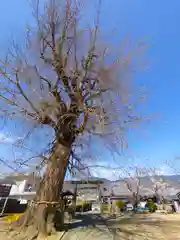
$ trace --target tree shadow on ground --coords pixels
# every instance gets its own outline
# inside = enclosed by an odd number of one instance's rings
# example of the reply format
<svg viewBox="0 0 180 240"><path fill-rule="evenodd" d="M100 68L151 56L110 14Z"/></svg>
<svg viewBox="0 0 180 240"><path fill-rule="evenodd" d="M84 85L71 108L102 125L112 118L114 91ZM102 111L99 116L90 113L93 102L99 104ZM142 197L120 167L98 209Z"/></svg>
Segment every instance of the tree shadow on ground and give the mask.
<svg viewBox="0 0 180 240"><path fill-rule="evenodd" d="M104 224L102 220L102 216L101 218L100 214L92 215L94 214L89 215L87 214L83 215L79 214L77 215L73 218L73 222L71 223L69 227L70 229L81 228L94 228L98 225L102 225L103 226Z"/></svg>
<svg viewBox="0 0 180 240"><path fill-rule="evenodd" d="M103 235L107 234L113 238L111 239L119 239L119 234L122 233L127 236L120 239L124 240L129 239L129 237L136 236L141 236L141 232L136 232L132 230L122 229L124 228L118 227L113 226L118 223L115 217L110 217L107 219L106 220L102 218L100 214L89 214L91 215L85 214L87 215L76 215L73 222L69 225L69 230L72 231L78 229L79 233L80 231L84 231L84 229L93 229Z"/></svg>
<svg viewBox="0 0 180 240"><path fill-rule="evenodd" d="M142 217L135 216L131 216L126 219L113 217L108 217L105 219L99 214L88 214L80 215L80 214L75 216L72 223L68 226L68 230L73 231L71 232L78 230L79 233L84 230L89 229L96 230L98 233L103 235L103 236L108 234L111 237L108 239L119 239L123 240L134 239L144 239L147 233L151 235L152 233L148 231L148 227L157 227L161 228L161 227L165 228L169 226L167 221L159 220L152 220L151 218L147 218L147 216L140 216ZM177 221L171 221L172 224L176 224L177 226Z"/></svg>
<svg viewBox="0 0 180 240"><path fill-rule="evenodd" d="M172 221L156 219L150 218L152 217L143 216L137 217L139 216L133 216L130 218L118 220L116 218L115 220L111 219L107 219L106 223L110 231L116 232L117 235L121 235L120 234L124 236L124 237L119 238L125 240L130 238L131 239L149 239L148 236L152 239L162 239L162 236L156 237L157 232L162 232L165 230L166 232L170 231L171 233L172 229L177 230L178 228L178 224L177 220ZM143 238L146 236L148 238Z"/></svg>

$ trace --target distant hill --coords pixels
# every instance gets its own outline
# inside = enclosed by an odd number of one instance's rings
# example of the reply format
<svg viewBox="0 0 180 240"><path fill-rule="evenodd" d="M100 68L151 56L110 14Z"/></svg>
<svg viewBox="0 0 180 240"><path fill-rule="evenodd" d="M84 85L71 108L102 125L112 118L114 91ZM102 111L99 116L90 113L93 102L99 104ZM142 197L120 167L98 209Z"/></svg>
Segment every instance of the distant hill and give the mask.
<svg viewBox="0 0 180 240"><path fill-rule="evenodd" d="M166 180L167 181L171 182L175 184L180 184L180 175L163 175L165 176L161 175L163 176L158 176Z"/></svg>
<svg viewBox="0 0 180 240"><path fill-rule="evenodd" d="M162 190L160 190L162 195L171 196L176 194L180 192L180 175L162 175L160 176L152 176L156 180L153 182L153 181L152 177L146 176L140 178L140 188L141 186L140 194L143 195L150 195L155 193L154 188L155 184L154 183L155 182L161 181L161 182L166 184L168 186ZM91 177L92 178L80 179L82 180L97 181L99 180L105 182L101 186L102 191L104 196L105 195L109 195L113 192L118 195L132 195L132 191L136 192L137 190L137 184L135 180L130 178L122 179L115 181L111 181L105 178ZM14 176L9 176L3 179L1 179L0 183L8 183L10 184L16 181L19 181L28 178L26 177L28 176L21 175L16 176L12 175ZM64 187L69 190L73 190L75 186L72 185L70 181L66 181ZM130 192L127 186L127 182L130 184L133 190ZM28 177L29 178L30 178L32 182L34 179L29 176ZM87 188L88 183L85 187ZM89 186L91 185L93 184L89 184Z"/></svg>
<svg viewBox="0 0 180 240"><path fill-rule="evenodd" d="M159 189L159 193L165 196L169 196L176 195L179 191L180 193L180 175L158 175L154 176L153 175L154 181L154 183L152 177L147 176L143 177L140 178L140 185L141 189L140 191L142 195L154 194L154 188L157 182L162 182L160 183L166 185L166 187L165 187L160 190L160 187ZM104 183L107 187L107 188L111 186L111 189L113 186L115 192L118 194L122 194L129 193L128 187L127 186L127 182L129 183L133 190L134 191L136 192L137 188L137 184L135 180L136 179L127 178L125 179L118 180L114 182L111 182L111 184Z"/></svg>
<svg viewBox="0 0 180 240"><path fill-rule="evenodd" d="M73 179L74 180L80 180L84 181L82 180L87 181L103 181L105 183L111 183L111 181L105 178L91 177L86 178L84 177L85 178L81 178Z"/></svg>
<svg viewBox="0 0 180 240"><path fill-rule="evenodd" d="M157 175L153 176L153 177L158 180L162 179L164 182L168 182L173 184L178 185L180 186L180 175ZM113 181L103 178L96 178L93 177L89 179L96 180L101 180L105 182L106 183L112 183L110 184L115 183L116 185L116 183L124 181L124 179L123 178L119 180ZM149 184L153 181L151 181L149 176L145 176L140 178L141 183ZM125 179L128 180L128 178Z"/></svg>
<svg viewBox="0 0 180 240"><path fill-rule="evenodd" d="M111 181L105 178L92 177L87 179L91 180L95 180L98 181L99 180L104 182L105 183L111 183Z"/></svg>

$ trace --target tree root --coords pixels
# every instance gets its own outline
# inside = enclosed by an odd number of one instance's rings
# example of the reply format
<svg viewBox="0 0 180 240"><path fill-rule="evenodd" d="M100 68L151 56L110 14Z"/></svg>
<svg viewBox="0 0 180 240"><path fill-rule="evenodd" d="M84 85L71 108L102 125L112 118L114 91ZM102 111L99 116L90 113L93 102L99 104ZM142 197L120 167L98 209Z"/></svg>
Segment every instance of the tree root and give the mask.
<svg viewBox="0 0 180 240"><path fill-rule="evenodd" d="M39 231L36 231L33 236L32 235L29 239L28 237L27 240L32 240L37 239L39 233L37 232Z"/></svg>
<svg viewBox="0 0 180 240"><path fill-rule="evenodd" d="M29 213L26 214L28 215L23 216L23 219L20 219L20 221L16 223L14 223L11 227L11 232L9 232L9 239L18 240L35 240L33 239L43 240L48 238L48 236L53 235L56 233L56 229L54 225L54 214L49 214L47 219L46 220L46 231L38 231L42 229L40 228L36 221L37 219L32 216L32 218L29 218ZM59 218L58 220L61 218L57 217Z"/></svg>
<svg viewBox="0 0 180 240"><path fill-rule="evenodd" d="M48 236L53 235L56 233L56 228L60 225L58 224L63 225L64 221L63 220L61 224L61 219L64 219L64 214L59 214L61 211L57 211L57 207L50 204L48 205L42 205L45 203L41 203L40 205L31 204L27 209L24 215L21 216L16 222L12 223L9 229L10 234L9 235L9 239L18 240L32 240L36 239L41 240L47 239Z"/></svg>
<svg viewBox="0 0 180 240"><path fill-rule="evenodd" d="M26 229L18 229L13 231L12 234L11 234L8 236L9 238L7 239L20 240L32 240L37 239L39 233L38 230L35 230L34 227L30 228L29 227Z"/></svg>

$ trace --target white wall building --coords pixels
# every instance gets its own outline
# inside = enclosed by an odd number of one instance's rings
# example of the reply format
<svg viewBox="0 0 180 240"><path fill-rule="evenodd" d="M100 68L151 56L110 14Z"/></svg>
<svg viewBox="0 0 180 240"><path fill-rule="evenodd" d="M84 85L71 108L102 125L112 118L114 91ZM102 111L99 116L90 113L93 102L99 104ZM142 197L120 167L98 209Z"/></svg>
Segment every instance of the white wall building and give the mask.
<svg viewBox="0 0 180 240"><path fill-rule="evenodd" d="M39 178L35 178L34 176L30 175L11 175L13 176L9 176L2 181L6 182L8 179L8 182L12 181L12 185L9 193L9 197L17 199L24 203L28 201L26 200L30 200L33 199L36 193L40 180Z"/></svg>
<svg viewBox="0 0 180 240"><path fill-rule="evenodd" d="M24 200L29 200L33 199L36 193L36 191L31 191L32 187L30 185L28 181L28 179L21 181L17 181L16 183L12 185L9 195L10 197L18 199L23 201Z"/></svg>

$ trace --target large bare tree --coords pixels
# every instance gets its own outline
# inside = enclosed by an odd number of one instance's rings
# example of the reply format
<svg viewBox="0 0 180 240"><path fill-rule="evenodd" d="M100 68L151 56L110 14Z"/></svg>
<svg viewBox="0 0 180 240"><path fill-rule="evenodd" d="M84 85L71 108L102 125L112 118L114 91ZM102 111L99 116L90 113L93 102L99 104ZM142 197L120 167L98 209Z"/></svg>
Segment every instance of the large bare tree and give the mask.
<svg viewBox="0 0 180 240"><path fill-rule="evenodd" d="M136 166L136 165L134 166L129 166L129 168L127 169L123 169L123 173L127 175L126 179L125 177L124 180L124 181L128 190L132 195L132 198L135 205L136 205L139 203L143 189L145 191L147 190L143 184L142 182L142 178L148 174L148 170L145 168L140 166Z"/></svg>
<svg viewBox="0 0 180 240"><path fill-rule="evenodd" d="M23 226L34 225L41 234L47 235L47 219L52 213L53 206L59 202L59 197L63 187L63 183L67 169L80 166L82 161L77 154L83 150L84 144L88 145L93 136L94 142L99 139L120 150L127 130L142 118L134 114L138 104L142 100L142 96L139 92L138 87L132 80L132 76L136 70L135 65L136 54L127 48L119 48L113 55L103 42L100 34L99 23L101 0L97 8L97 17L93 28L83 29L82 18L82 6L78 1L68 0L60 1L48 0L43 8L37 0L33 8L33 13L36 25L27 28L26 48L22 48L13 42L6 60L0 60L0 73L1 77L0 94L1 110L3 114L12 119L16 117L33 121L40 126L48 125L53 131L53 139L48 153L42 162L46 166L43 178L33 204L28 208Z"/></svg>

